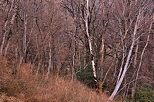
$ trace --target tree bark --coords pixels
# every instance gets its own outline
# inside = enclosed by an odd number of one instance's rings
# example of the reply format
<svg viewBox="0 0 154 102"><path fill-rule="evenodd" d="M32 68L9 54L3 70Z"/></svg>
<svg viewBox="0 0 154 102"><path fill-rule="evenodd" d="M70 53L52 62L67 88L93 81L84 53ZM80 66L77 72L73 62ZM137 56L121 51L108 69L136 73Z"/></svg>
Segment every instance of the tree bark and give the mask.
<svg viewBox="0 0 154 102"><path fill-rule="evenodd" d="M137 55L138 51L138 44L139 40L137 40L137 43L135 51L135 56L134 61L133 68L136 69L137 59L137 57L138 53ZM134 88L135 90L135 84L133 84L131 96L134 101L135 92Z"/></svg>
<svg viewBox="0 0 154 102"><path fill-rule="evenodd" d="M128 54L127 59L125 64L124 69L120 78L116 85L114 90L109 98L109 100L113 100L116 95L117 95L117 91L118 91L122 83L128 68L128 66L130 62L130 60L132 53L135 42L136 39L135 38L137 32L138 24L141 10L140 12L139 10L139 13L137 17L136 23L135 24L134 33L133 34L131 46Z"/></svg>
<svg viewBox="0 0 154 102"><path fill-rule="evenodd" d="M51 64L51 45L49 43L50 48L49 57L49 62L47 75L47 80L49 75L50 74Z"/></svg>
<svg viewBox="0 0 154 102"><path fill-rule="evenodd" d="M134 88L134 94L135 96L136 85L137 87L137 82L139 74L139 72L141 68L142 61L144 53L145 50L148 44L149 38L149 34L147 40L146 44L143 49L140 59L139 67L137 71L137 74L134 87L133 90Z"/></svg>
<svg viewBox="0 0 154 102"><path fill-rule="evenodd" d="M3 38L1 47L0 52L0 57L1 57L3 53L3 49L5 42L6 38L6 34L7 26L11 12L13 8L14 2L14 0L12 0L11 6L8 12L6 20L4 25L3 34Z"/></svg>
<svg viewBox="0 0 154 102"><path fill-rule="evenodd" d="M95 82L97 82L96 77L96 70L95 66L94 57L92 49L92 45L91 38L89 34L89 28L88 24L89 10L89 0L87 0L87 3L86 10L87 8L86 13L87 13L86 16L86 21L85 19L86 27L86 33L88 38L89 48L91 57L91 61L92 65L94 78Z"/></svg>
<svg viewBox="0 0 154 102"><path fill-rule="evenodd" d="M8 42L6 47L5 48L4 59L6 57L7 51L9 47L10 44L9 44L11 36L12 36L13 26L13 24L15 19L16 13L16 9L15 12L12 17L11 21L11 25L10 28L11 32L8 32L12 34L9 34L8 38Z"/></svg>

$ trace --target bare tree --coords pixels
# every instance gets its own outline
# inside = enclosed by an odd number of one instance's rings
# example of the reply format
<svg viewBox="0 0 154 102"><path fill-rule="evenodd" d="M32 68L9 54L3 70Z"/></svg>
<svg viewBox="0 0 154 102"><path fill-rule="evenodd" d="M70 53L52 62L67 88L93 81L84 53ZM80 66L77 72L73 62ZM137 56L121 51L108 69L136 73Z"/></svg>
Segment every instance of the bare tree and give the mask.
<svg viewBox="0 0 154 102"><path fill-rule="evenodd" d="M3 50L6 38L7 30L7 26L9 21L10 15L13 9L14 5L14 0L12 0L11 5L8 11L7 15L3 29L3 38L0 51L0 56L2 56L3 52Z"/></svg>
<svg viewBox="0 0 154 102"><path fill-rule="evenodd" d="M128 55L126 55L126 50L129 48L124 45L127 45L123 43L124 39L122 38L120 43L122 44L122 50L123 54L122 59L120 70L118 76L117 82L114 90L111 95L109 99L112 100L113 100L117 93L122 83L127 71L128 71L129 67L132 62L133 50L135 49L133 49L136 43L137 39L138 39L145 33L142 33L138 32L139 28L139 26L141 23L141 21L144 26L143 19L141 17L144 12L146 9L147 8L150 6L151 2L152 1L148 1L148 3L144 1L139 2L135 1L137 2L134 4L137 4L133 6L136 7L138 3L138 10L136 9L137 12L139 12L135 14L137 15L133 21L135 21L134 26L134 28L130 28L134 30L130 37L131 39L131 43L128 53ZM128 30L126 28L124 38L125 38L127 34L128 37L127 32ZM124 32L120 29L120 34L122 37L122 32ZM120 27L121 29L121 22L122 22L120 19L119 23L120 21ZM126 5L124 8L126 9ZM124 15L124 19L125 21L125 17ZM130 25L132 24L131 22Z"/></svg>
<svg viewBox="0 0 154 102"><path fill-rule="evenodd" d="M91 57L91 61L93 70L93 74L95 79L94 79L97 83L97 81L96 78L97 80L96 75L96 71L94 59L93 51L92 47L91 36L89 34L89 28L88 24L89 10L89 0L87 0L86 13L85 24L86 22L86 33L88 38L89 48Z"/></svg>

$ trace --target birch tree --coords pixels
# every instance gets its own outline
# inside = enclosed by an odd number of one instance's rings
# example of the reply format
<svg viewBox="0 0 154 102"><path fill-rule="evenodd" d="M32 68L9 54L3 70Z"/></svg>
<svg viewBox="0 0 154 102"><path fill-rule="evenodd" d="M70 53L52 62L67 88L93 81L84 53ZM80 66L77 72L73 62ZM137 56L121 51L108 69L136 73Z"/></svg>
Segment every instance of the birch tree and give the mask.
<svg viewBox="0 0 154 102"><path fill-rule="evenodd" d="M118 76L121 76L118 82L117 83L115 88L109 99L112 100L114 99L115 95L116 95L119 88L122 83L123 80L127 70L128 70L128 66L130 62L130 60L132 53L135 42L135 38L137 31L137 26L138 24L141 11L139 11L139 14L138 14L135 26L133 35L132 42L129 52L127 58L124 68L123 72L122 73L120 72L121 75Z"/></svg>
<svg viewBox="0 0 154 102"><path fill-rule="evenodd" d="M136 17L132 20L135 21L134 26L135 27L130 29L133 29L133 32L130 37L131 39L131 46L130 44L129 50L127 55L126 52L127 54L126 49L127 51L128 47L125 47L126 43L125 45L124 42L123 42L125 38L128 33L127 31L128 31L126 28L125 32L124 37L122 38L120 44L121 42L123 55L122 58L121 65L117 79L117 82L115 87L110 97L109 96L109 100L113 100L114 98L117 94L118 93L120 92L118 91L123 81L125 76L126 76L126 72L128 71L130 66L132 62L133 57L132 57L133 55L134 47L136 43L136 42L144 33L139 32L139 30L142 22L142 26L144 25L143 20L141 17L145 10L151 5L151 1L150 0L147 2L143 1L139 2L141 1L136 1L134 7L136 7L137 5L138 9L139 10L135 9L138 13L136 13ZM119 27L121 28L121 24L120 24L123 21L119 20L120 23L119 23ZM122 32L121 29L120 30L119 34L122 36ZM126 10L126 6L124 7L125 9L123 10ZM129 24L132 25L132 23ZM133 12L132 10L131 12ZM126 62L125 60L126 58ZM125 17L124 18L125 20Z"/></svg>
<svg viewBox="0 0 154 102"><path fill-rule="evenodd" d="M11 40L12 35L14 28L13 30L14 25L14 21L17 15L17 8L19 0L15 1L14 2L14 12L10 22L10 29L7 40L8 42L7 43L7 47L6 45L5 50L4 57L6 57L8 48L9 48L10 42L10 38Z"/></svg>
<svg viewBox="0 0 154 102"><path fill-rule="evenodd" d="M97 80L96 75L96 70L95 66L94 57L92 46L91 37L89 34L89 27L88 23L89 11L89 0L85 1L87 2L86 9L86 16L85 20L86 26L86 32L88 39L89 48L91 57L92 68L93 70L94 80L97 82L96 78Z"/></svg>
<svg viewBox="0 0 154 102"><path fill-rule="evenodd" d="M7 13L7 15L3 29L3 37L1 46L0 51L0 58L2 56L3 52L4 45L6 40L6 35L7 37L6 33L7 35L7 27L11 13L13 9L14 5L14 0L12 0L11 5ZM13 17L12 18L13 20Z"/></svg>

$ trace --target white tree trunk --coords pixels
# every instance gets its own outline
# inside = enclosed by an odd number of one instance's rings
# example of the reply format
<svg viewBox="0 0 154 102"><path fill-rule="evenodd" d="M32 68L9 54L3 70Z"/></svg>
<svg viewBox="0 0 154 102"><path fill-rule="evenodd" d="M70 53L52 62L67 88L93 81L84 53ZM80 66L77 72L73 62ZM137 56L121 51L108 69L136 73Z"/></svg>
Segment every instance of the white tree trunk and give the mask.
<svg viewBox="0 0 154 102"><path fill-rule="evenodd" d="M12 16L10 29L13 30L13 24L15 19L16 13L16 9L15 12L13 16ZM8 40L7 46L5 48L4 59L6 57L7 51L9 47L10 37Z"/></svg>
<svg viewBox="0 0 154 102"><path fill-rule="evenodd" d="M137 32L137 28L139 20L140 15L140 11L139 10L139 14L138 14L135 26L133 35L132 39L132 43L128 54L126 62L124 68L123 72L118 82L117 83L115 88L113 92L109 98L109 100L113 100L117 93L117 92L119 89L121 85L127 71L129 63L130 63L130 60L132 53L135 42L136 38L135 40L135 36Z"/></svg>
<svg viewBox="0 0 154 102"><path fill-rule="evenodd" d="M139 65L137 72L135 83L133 90L134 88L134 94L135 96L136 85L137 87L137 82L139 74L139 73L141 66L144 53L145 50L148 44L149 40L149 34L147 40L147 41L145 46L144 46L143 50L141 54Z"/></svg>
<svg viewBox="0 0 154 102"><path fill-rule="evenodd" d="M47 75L47 80L49 75L50 74L51 64L51 45L49 43L50 48L49 57L49 62Z"/></svg>
<svg viewBox="0 0 154 102"><path fill-rule="evenodd" d="M23 58L25 58L26 54L27 46L26 42L27 38L27 12L28 2L27 0L27 4L25 8L24 15L24 30L23 43Z"/></svg>
<svg viewBox="0 0 154 102"><path fill-rule="evenodd" d="M122 71L124 64L124 60L126 56L125 51L124 43L123 40L124 40L122 36L122 32L121 28L122 28L121 24L121 20L119 18L120 26L120 34L121 38L122 50L123 53L122 60L119 73L118 76L117 83L115 84L118 84Z"/></svg>
<svg viewBox="0 0 154 102"><path fill-rule="evenodd" d="M88 20L89 14L89 0L87 0L87 5L86 10L87 8L86 13L87 13L86 16L86 21L85 19L86 27L86 33L88 37L89 48L92 60L91 58L91 61L93 70L93 74L95 79L94 79L97 83L96 76L96 71L95 66L94 57L92 49L92 45L91 38L89 34Z"/></svg>
<svg viewBox="0 0 154 102"><path fill-rule="evenodd" d="M10 15L11 12L13 8L14 2L14 0L12 0L11 6L7 15L6 22L5 21L4 27L3 38L1 47L0 52L0 56L1 56L3 52L4 42L5 44L6 34L7 26Z"/></svg>

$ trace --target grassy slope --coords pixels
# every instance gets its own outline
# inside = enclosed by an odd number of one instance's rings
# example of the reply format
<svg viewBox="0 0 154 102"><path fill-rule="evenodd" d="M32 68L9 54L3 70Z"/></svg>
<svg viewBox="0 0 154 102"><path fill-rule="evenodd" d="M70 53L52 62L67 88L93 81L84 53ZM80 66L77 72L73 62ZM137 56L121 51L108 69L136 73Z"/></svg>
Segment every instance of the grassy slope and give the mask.
<svg viewBox="0 0 154 102"><path fill-rule="evenodd" d="M16 74L12 74L12 68L8 68L10 67L4 62L0 61L0 102L6 101L11 102L9 101L18 102L107 102L108 98L106 94L99 95L94 91L93 90L88 88L79 82L77 81L71 81L71 80L58 77L52 76L47 80L45 80L46 77L42 75L36 75L27 64L19 68L18 69Z"/></svg>

